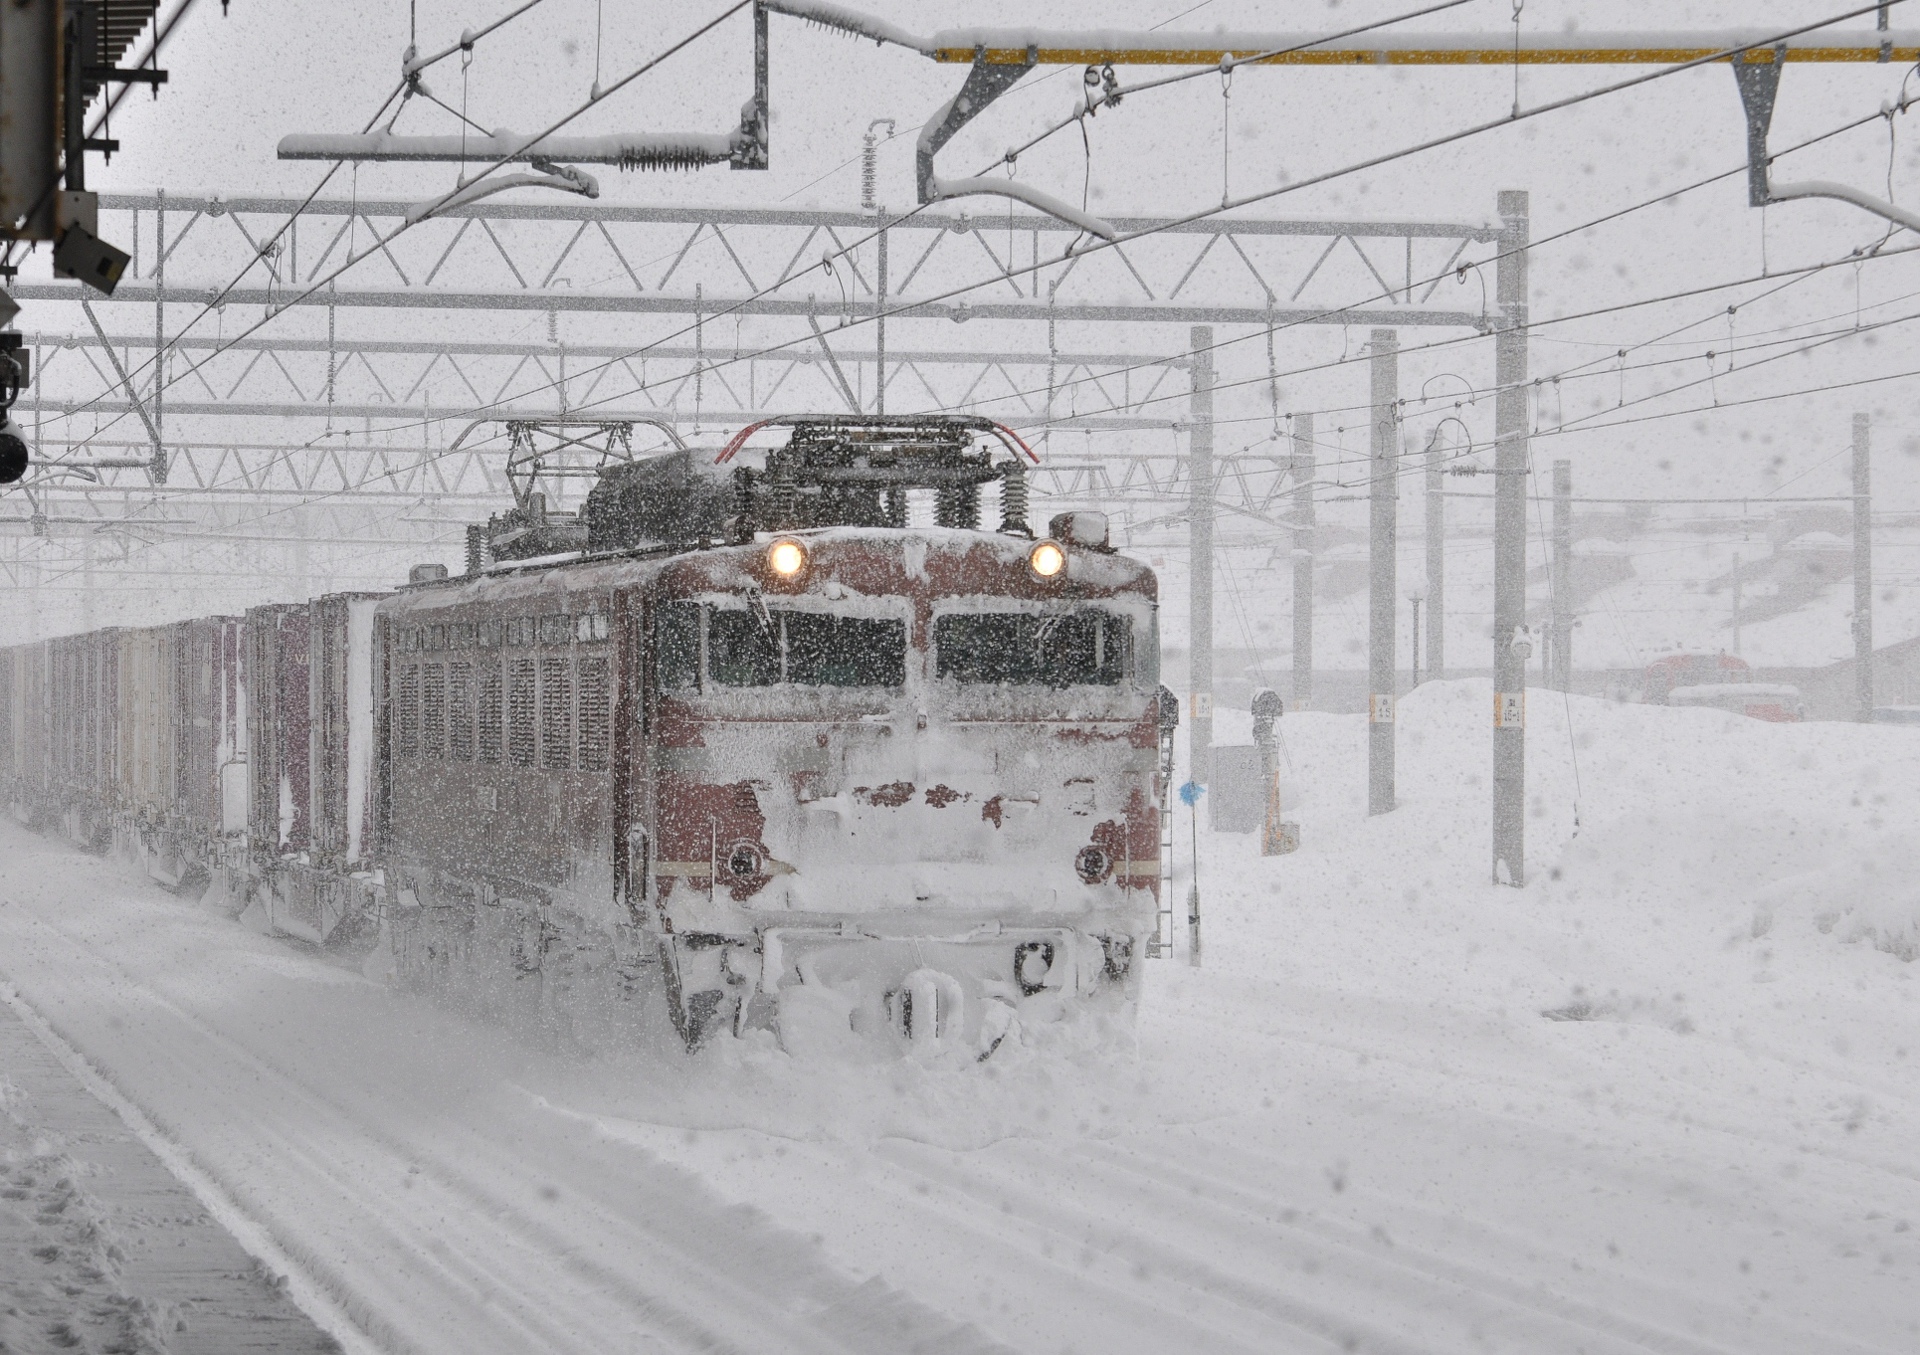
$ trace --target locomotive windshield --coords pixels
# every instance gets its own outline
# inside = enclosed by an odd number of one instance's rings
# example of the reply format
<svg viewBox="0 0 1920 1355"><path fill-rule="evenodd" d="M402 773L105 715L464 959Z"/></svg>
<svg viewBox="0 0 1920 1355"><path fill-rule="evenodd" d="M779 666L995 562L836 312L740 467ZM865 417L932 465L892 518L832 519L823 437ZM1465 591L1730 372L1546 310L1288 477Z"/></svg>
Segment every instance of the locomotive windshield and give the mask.
<svg viewBox="0 0 1920 1355"><path fill-rule="evenodd" d="M782 684L843 687L899 687L905 684L906 629L904 621L785 610L722 609L691 603L674 603L661 607L656 629L660 683L670 690L700 686L702 629L705 625L707 679L722 687L761 687Z"/></svg>
<svg viewBox="0 0 1920 1355"><path fill-rule="evenodd" d="M659 684L666 690L763 688L783 685L848 688L897 688L905 686L908 634L904 619L849 616L774 607L729 607L673 601L657 608L654 630ZM933 623L934 677L971 686L1019 686L1058 689L1076 686L1120 687L1127 682L1137 658L1133 619L1098 607L1069 610L951 612L936 616Z"/></svg>
<svg viewBox="0 0 1920 1355"><path fill-rule="evenodd" d="M1093 608L1066 613L957 613L938 616L934 629L937 677L963 683L1057 687L1077 685L1119 686L1128 670L1132 637L1129 619Z"/></svg>

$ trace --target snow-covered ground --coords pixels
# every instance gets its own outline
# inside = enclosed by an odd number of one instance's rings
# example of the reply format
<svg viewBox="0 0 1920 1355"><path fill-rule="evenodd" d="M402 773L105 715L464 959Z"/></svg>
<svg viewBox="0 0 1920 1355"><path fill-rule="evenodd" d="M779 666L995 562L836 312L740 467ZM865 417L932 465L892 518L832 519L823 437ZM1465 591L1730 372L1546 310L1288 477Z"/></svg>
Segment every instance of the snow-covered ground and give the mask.
<svg viewBox="0 0 1920 1355"><path fill-rule="evenodd" d="M348 1345L399 1351L781 1350L1758 1352L1909 1351L1920 1347L1919 1015L1911 957L1920 949L1920 850L1906 839L1920 806L1920 729L1752 723L1730 715L1530 695L1529 886L1488 885L1487 688L1443 682L1402 701L1398 811L1364 817L1366 727L1357 716L1286 716L1288 814L1304 827L1298 855L1261 859L1254 839L1200 834L1207 968L1155 960L1133 1050L1006 1049L983 1067L798 1064L771 1047L726 1045L689 1062L659 1050L586 1055L478 1024L271 939L53 842L0 827L0 975L214 1181L354 1323Z"/></svg>

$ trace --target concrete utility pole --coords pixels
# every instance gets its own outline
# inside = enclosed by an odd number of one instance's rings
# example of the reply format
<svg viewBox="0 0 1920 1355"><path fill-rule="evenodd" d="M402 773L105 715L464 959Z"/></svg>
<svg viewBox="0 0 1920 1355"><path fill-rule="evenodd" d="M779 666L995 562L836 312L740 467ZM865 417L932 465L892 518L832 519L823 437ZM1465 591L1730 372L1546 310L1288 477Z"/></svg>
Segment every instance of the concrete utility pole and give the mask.
<svg viewBox="0 0 1920 1355"><path fill-rule="evenodd" d="M1866 413L1855 413L1853 420L1853 511L1854 621L1857 709L1857 720L1871 722L1875 700L1872 613L1870 455L1870 420Z"/></svg>
<svg viewBox="0 0 1920 1355"><path fill-rule="evenodd" d="M1572 561L1571 478L1570 460L1556 460L1553 469L1553 558L1551 563L1552 605L1552 686L1563 692L1570 691L1572 672L1571 633L1573 618L1571 587Z"/></svg>
<svg viewBox="0 0 1920 1355"><path fill-rule="evenodd" d="M1414 584L1408 590L1407 595L1410 605L1410 690L1415 689L1421 684L1421 605L1426 595L1425 584Z"/></svg>
<svg viewBox="0 0 1920 1355"><path fill-rule="evenodd" d="M1445 529L1443 479L1443 460L1445 454L1437 437L1427 450L1425 521L1427 626L1427 671L1433 680L1445 678L1444 640L1445 620L1444 590L1445 568Z"/></svg>
<svg viewBox="0 0 1920 1355"><path fill-rule="evenodd" d="M1190 430L1190 665L1191 717L1189 725L1190 779L1204 786L1210 781L1213 680L1213 550L1215 520L1212 326L1197 325L1190 328L1191 425Z"/></svg>
<svg viewBox="0 0 1920 1355"><path fill-rule="evenodd" d="M1315 505L1312 486L1318 472L1312 414L1294 416L1292 470L1294 479L1293 500L1293 695L1296 710L1307 708L1311 703L1313 676L1315 533Z"/></svg>
<svg viewBox="0 0 1920 1355"><path fill-rule="evenodd" d="M1518 887L1524 883L1524 656L1520 642L1526 617L1526 525L1528 446L1526 422L1529 228L1528 195L1521 191L1500 191L1497 200L1503 228L1494 284L1499 312L1495 337L1496 417L1493 665L1495 677L1492 838L1494 882Z"/></svg>
<svg viewBox="0 0 1920 1355"><path fill-rule="evenodd" d="M1369 563L1370 591L1369 622L1369 815L1390 812L1395 805L1394 714L1396 678L1395 649L1398 462L1399 443L1397 331L1377 328L1371 334L1372 420Z"/></svg>

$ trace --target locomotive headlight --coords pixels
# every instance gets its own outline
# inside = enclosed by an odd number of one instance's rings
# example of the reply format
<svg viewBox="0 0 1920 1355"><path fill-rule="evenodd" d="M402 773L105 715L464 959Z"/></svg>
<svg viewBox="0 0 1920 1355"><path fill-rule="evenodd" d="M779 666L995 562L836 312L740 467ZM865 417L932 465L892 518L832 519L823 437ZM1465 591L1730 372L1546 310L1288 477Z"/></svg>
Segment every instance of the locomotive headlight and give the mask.
<svg viewBox="0 0 1920 1355"><path fill-rule="evenodd" d="M775 574L784 578L791 578L797 575L806 567L808 556L803 543L790 538L782 538L774 542L768 549L767 558L768 565Z"/></svg>
<svg viewBox="0 0 1920 1355"><path fill-rule="evenodd" d="M1028 566L1033 575L1043 580L1056 578L1065 570L1067 562L1066 554L1060 545L1050 540L1042 540L1032 547L1028 556Z"/></svg>
<svg viewBox="0 0 1920 1355"><path fill-rule="evenodd" d="M1112 870L1113 862L1108 853L1099 846L1089 845L1081 849L1075 858L1075 869L1080 878L1087 884L1097 884L1106 878Z"/></svg>

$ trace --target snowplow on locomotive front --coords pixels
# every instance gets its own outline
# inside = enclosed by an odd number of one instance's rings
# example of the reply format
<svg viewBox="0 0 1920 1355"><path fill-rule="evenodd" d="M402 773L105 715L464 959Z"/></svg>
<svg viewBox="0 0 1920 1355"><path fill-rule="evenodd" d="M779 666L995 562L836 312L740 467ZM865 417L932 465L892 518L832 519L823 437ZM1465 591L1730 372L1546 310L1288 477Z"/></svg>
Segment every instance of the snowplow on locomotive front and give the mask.
<svg viewBox="0 0 1920 1355"><path fill-rule="evenodd" d="M990 1054L1012 1029L1089 1011L1130 1014L1160 886L1157 587L1151 570L1111 549L1100 514L1062 514L1041 539L1027 529L1026 447L984 418L874 418L776 420L744 430L713 463L687 449L608 469L586 500L582 551L486 564L464 577L419 583L380 603L386 759L378 800L390 939L401 974L428 986L552 989L543 1002L626 1001L660 992L689 1046L721 1030L772 1029L796 1053L865 1037ZM758 467L735 463L748 437L770 426L788 433ZM980 528L982 487L998 485L998 530ZM935 526L909 528L909 499L931 497Z"/></svg>

